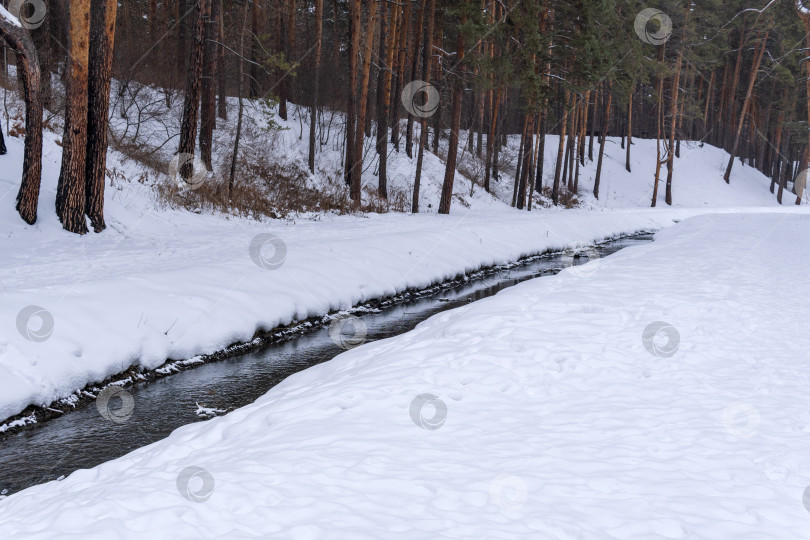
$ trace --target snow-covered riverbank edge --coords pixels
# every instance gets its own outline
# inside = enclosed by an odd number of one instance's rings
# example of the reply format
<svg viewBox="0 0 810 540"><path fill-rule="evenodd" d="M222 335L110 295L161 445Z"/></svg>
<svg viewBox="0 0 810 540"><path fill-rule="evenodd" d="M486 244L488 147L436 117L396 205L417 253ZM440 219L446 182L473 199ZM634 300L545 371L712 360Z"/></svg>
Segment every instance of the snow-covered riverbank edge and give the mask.
<svg viewBox="0 0 810 540"><path fill-rule="evenodd" d="M157 368L148 369L142 366L134 366L123 372L114 374L104 381L91 383L66 398L61 398L45 406L30 405L22 412L7 419L0 424L0 439L23 430L34 429L79 408L95 402L101 392L110 387L125 388L138 384L148 383L210 363L253 352L269 345L285 341L333 324L363 323L356 318L368 313L376 312L429 295L436 294L473 281L481 280L505 270L529 264L539 259L564 253L563 267L581 263L573 258L582 254L585 262L597 255L591 248L573 247L564 251L550 249L544 252L523 257L513 262L481 267L474 271L460 274L453 278L422 288L409 288L393 296L372 299L344 310L332 312L326 315L313 317L261 332L250 341L233 344L224 349L212 353L181 360L168 360ZM653 229L613 236L592 243L596 246L622 239L655 232ZM351 346L362 343L356 340Z"/></svg>
<svg viewBox="0 0 810 540"><path fill-rule="evenodd" d="M182 427L166 439L95 468L15 494L0 502L0 534L16 538L52 538L71 534L89 538L222 538L527 538L560 539L601 538L807 538L809 514L801 502L810 474L803 458L810 450L806 358L810 343L800 324L810 318L810 291L802 284L788 285L779 277L803 275L809 260L810 216L752 214L696 217L659 234L654 243L628 249L574 271L523 283L487 299L435 316L405 335L371 343L288 378L253 404L207 422Z"/></svg>
<svg viewBox="0 0 810 540"><path fill-rule="evenodd" d="M337 219L332 222L270 227L229 226L203 231L172 231L172 237L130 245L126 240L110 249L86 250L80 260L68 265L56 245L25 260L23 268L6 268L0 320L6 321L0 331L0 418L10 418L30 405L43 406L67 398L83 387L104 381L131 368L153 370L167 362L214 354L238 343L249 343L262 333L408 291L424 289L485 268L510 263L532 255L645 231L657 230L695 212L685 210L660 210L518 214L507 212L471 212L452 217L388 215ZM282 260L268 244L261 259L255 249L257 239L278 242L287 253ZM377 232L374 238L364 238L370 227Z"/></svg>

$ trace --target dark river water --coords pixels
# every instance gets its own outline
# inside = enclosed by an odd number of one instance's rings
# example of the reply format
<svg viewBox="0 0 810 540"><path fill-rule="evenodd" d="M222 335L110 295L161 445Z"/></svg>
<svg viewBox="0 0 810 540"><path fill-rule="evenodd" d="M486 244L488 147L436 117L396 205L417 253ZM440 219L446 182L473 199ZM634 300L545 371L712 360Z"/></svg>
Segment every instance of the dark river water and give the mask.
<svg viewBox="0 0 810 540"><path fill-rule="evenodd" d="M322 328L251 353L211 363L152 382L126 389L134 399L134 411L128 421L116 424L103 418L94 403L50 421L35 429L10 435L0 441L0 495L7 495L37 484L53 480L79 469L90 468L166 437L179 426L204 420L196 414L198 403L221 410L231 410L251 403L291 374L331 359L343 351L330 337L328 328ZM385 309L380 312L362 315L361 319L367 327L367 341L383 339L409 331L422 321L440 312L482 299L523 281L557 273L567 265L586 263L588 256L549 255L462 285ZM605 257L623 248L652 241L652 235L646 234L612 241L593 248L600 257Z"/></svg>

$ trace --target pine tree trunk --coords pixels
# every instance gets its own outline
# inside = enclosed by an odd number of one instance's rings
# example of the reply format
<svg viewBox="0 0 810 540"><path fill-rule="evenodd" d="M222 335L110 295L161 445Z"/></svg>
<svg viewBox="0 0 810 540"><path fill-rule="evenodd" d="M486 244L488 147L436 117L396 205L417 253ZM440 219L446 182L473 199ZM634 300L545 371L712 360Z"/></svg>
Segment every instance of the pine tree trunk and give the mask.
<svg viewBox="0 0 810 540"><path fill-rule="evenodd" d="M361 0L349 0L350 28L349 53L349 85L348 94L349 98L346 125L346 135L344 169L344 179L346 184L351 186L354 166L355 138L355 130L357 110L357 96L358 60L360 45L361 15Z"/></svg>
<svg viewBox="0 0 810 540"><path fill-rule="evenodd" d="M198 0L195 7L196 15L196 23L194 29L193 42L190 51L189 64L186 83L186 88L178 152L180 156L179 160L181 177L186 181L194 175L194 165L195 143L200 102L201 80L203 72L203 52L205 39L206 21L209 16L211 0Z"/></svg>
<svg viewBox="0 0 810 540"><path fill-rule="evenodd" d="M421 9L418 16L417 23L414 29L412 41L412 46L408 49L412 51L411 75L410 80L413 81L417 79L418 68L419 64L419 33L423 26L425 14L429 7L429 0L423 0ZM413 128L415 120L414 115L408 115L406 131L406 153L409 158L413 158ZM431 81L429 76L430 70L423 65L423 77L428 84ZM423 43L427 43L428 38L425 34ZM421 172L421 167L418 167L418 177ZM430 38L432 41L432 28ZM430 57L430 51L427 56ZM420 125L424 123L420 121ZM423 57L425 56L423 50Z"/></svg>
<svg viewBox="0 0 810 540"><path fill-rule="evenodd" d="M315 154L318 104L320 80L322 45L323 11L323 0L315 0L315 48L314 71L313 94L310 116L310 128L309 139L308 162L310 172L314 174L315 168Z"/></svg>
<svg viewBox="0 0 810 540"><path fill-rule="evenodd" d="M564 158L565 144L565 140L568 121L568 115L567 104L569 100L569 90L565 88L563 104L564 102L563 118L561 124L561 131L559 137L559 141L558 154L556 162L554 179L552 189L552 199L554 206L558 205L559 201L560 175Z"/></svg>
<svg viewBox="0 0 810 540"><path fill-rule="evenodd" d="M526 141L524 147L524 153L522 157L523 163L522 172L519 183L516 208L521 211L524 208L526 199L527 183L529 176L529 172L531 165L531 159L534 149L534 127L533 122L534 118L534 114L528 114L526 122Z"/></svg>
<svg viewBox="0 0 810 540"><path fill-rule="evenodd" d="M91 15L91 35L88 92L88 132L86 163L86 213L96 234L106 229L103 212L108 140L108 119L117 5L117 0L92 0Z"/></svg>
<svg viewBox="0 0 810 540"><path fill-rule="evenodd" d="M449 214L451 205L453 190L458 148L460 124L462 109L462 102L464 90L464 83L462 75L463 68L461 66L465 57L465 46L462 32L459 29L457 40L457 60L455 66L456 75L452 92L452 115L449 142L448 155L439 209L439 214ZM462 15L460 26L465 25L466 19Z"/></svg>
<svg viewBox="0 0 810 540"><path fill-rule="evenodd" d="M216 42L219 31L219 21L220 15L219 10L220 0L208 0L211 2L210 15L205 22L205 40L203 48L203 62L201 88L200 136L199 143L201 158L208 171L213 171L212 158L213 132L215 128L216 118L216 87L215 83L217 69L218 51L219 47Z"/></svg>
<svg viewBox="0 0 810 540"><path fill-rule="evenodd" d="M425 0L425 4L423 4L423 13L427 20L424 37L423 58L423 71L425 82L429 82L431 72L434 24L436 8L436 0ZM424 150L427 144L427 125L426 118L422 118L420 124L420 133L419 144L412 200L412 213L419 213L419 198ZM411 114L408 118L412 118Z"/></svg>
<svg viewBox="0 0 810 540"><path fill-rule="evenodd" d="M250 75L250 98L255 99L260 97L260 89L259 80L260 76L259 67L261 50L261 46L259 42L260 30L260 17L262 0L253 0L250 2L251 8L251 30ZM286 120L286 103L285 101L283 117L281 110L281 104L279 108L279 116ZM201 2L206 0L197 0Z"/></svg>
<svg viewBox="0 0 810 540"><path fill-rule="evenodd" d="M627 127L627 137L626 160L625 169L626 167L627 172L632 172L631 167L631 156L632 138L633 122L632 124L633 116L633 98L635 87L635 85L633 85L630 92L628 108Z"/></svg>
<svg viewBox="0 0 810 540"><path fill-rule="evenodd" d="M227 80L226 75L225 52L224 46L217 47L218 53L218 68L217 72L218 76L218 111L217 115L219 118L227 121L228 116L227 111ZM218 38L221 44L225 42L224 21L225 15L222 4L224 0L212 0L219 3L219 25Z"/></svg>
<svg viewBox="0 0 810 540"><path fill-rule="evenodd" d="M88 233L85 217L86 195L86 179L85 175L87 143L88 95L88 71L90 36L90 0L73 0L70 5L69 28L69 52L66 76L67 82L66 104L62 160L56 199L56 211L65 230L79 234Z"/></svg>
<svg viewBox="0 0 810 540"><path fill-rule="evenodd" d="M806 107L808 119L808 126L810 126L810 55L805 53L806 86ZM801 12L802 19L805 27L805 37L806 51L810 51L810 13L805 12ZM810 167L810 129L808 132L808 145L805 150L804 161L805 167ZM801 205L803 193L799 192L797 195L796 205ZM804 190L808 189L805 185Z"/></svg>
<svg viewBox="0 0 810 540"><path fill-rule="evenodd" d="M610 119L612 100L612 94L609 89L606 89L607 95L607 102L605 106L604 117L605 119L603 125L600 144L596 174L594 182L594 196L598 201L601 180L601 176L605 145Z"/></svg>
<svg viewBox="0 0 810 540"><path fill-rule="evenodd" d="M491 113L489 127L489 131L487 137L485 163L485 171L484 188L487 193L491 193L491 185L490 180L493 161L493 157L499 108L501 97L501 89L491 91L495 96L491 103Z"/></svg>
<svg viewBox="0 0 810 540"><path fill-rule="evenodd" d="M235 181L235 174L241 137L243 121L243 105L244 83L244 59L246 54L245 45L245 34L247 29L248 17L248 5L246 2L244 10L242 27L240 33L237 79L238 111L237 124L228 185L228 199L232 200Z"/></svg>
<svg viewBox="0 0 810 540"><path fill-rule="evenodd" d="M660 144L662 132L662 125L664 98L664 78L663 74L659 74L658 79L657 99L656 110L657 121L656 136L656 167L651 207L657 207L657 199L660 180L660 174L662 162L661 159L661 146ZM659 66L663 64L665 49L665 44L658 46L658 60Z"/></svg>
<svg viewBox="0 0 810 540"><path fill-rule="evenodd" d="M370 74L371 56L376 27L375 22L378 5L381 0L369 0L369 11L366 22L366 39L363 49L362 79L360 85L360 97L357 122L356 126L354 158L355 162L352 174L352 182L350 186L350 195L355 205L359 206L361 202L363 158L365 131Z"/></svg>
<svg viewBox="0 0 810 540"><path fill-rule="evenodd" d="M40 69L34 43L25 30L0 18L0 35L16 54L16 67L22 78L22 88L26 110L24 151L21 186L16 199L16 208L23 220L29 224L34 224L37 219L38 198L41 184L42 166L43 108L41 97Z"/></svg>
<svg viewBox="0 0 810 540"><path fill-rule="evenodd" d="M399 8L402 10L401 19L398 25L398 35L399 45L397 53L397 59L396 84L392 86L395 90L391 105L391 141L396 151L399 152L400 142L400 117L399 115L402 90L405 84L405 78L407 62L407 44L410 31L411 17L411 3L406 1L405 5Z"/></svg>
<svg viewBox="0 0 810 540"><path fill-rule="evenodd" d="M574 163L576 160L576 151L575 142L578 134L579 118L579 101L575 93L573 97L570 134L568 140L568 144L567 155L569 155L568 169L567 186L569 193L574 193Z"/></svg>
<svg viewBox="0 0 810 540"><path fill-rule="evenodd" d="M385 40L385 61L384 70L381 70L382 84L382 98L380 104L380 108L377 143L377 151L380 157L378 185L378 194L384 199L388 198L387 187L388 123L390 115L390 105L393 74L395 68L394 61L394 51L397 36L395 30L399 24L400 6L393 5L391 9L391 21L390 26L392 30L388 37L381 31L381 41Z"/></svg>
<svg viewBox="0 0 810 540"><path fill-rule="evenodd" d="M674 169L674 160L676 152L675 145L675 140L678 123L678 101L680 80L683 60L683 47L680 47L676 62L671 91L670 104L670 118L671 126L668 148L667 174L665 198L666 204L671 206L672 202L672 184ZM688 22L688 9L686 19Z"/></svg>
<svg viewBox="0 0 810 540"><path fill-rule="evenodd" d="M703 134L701 138L701 142L704 142L708 136L709 114L711 110L710 106L712 102L713 98L713 93L715 77L715 70L712 70L710 77L708 88L706 95L706 103L704 112L703 127Z"/></svg>
<svg viewBox="0 0 810 540"><path fill-rule="evenodd" d="M542 195L544 169L545 157L545 150L546 114L544 112L540 114L538 130L538 147L536 163L536 174L534 184L534 188L536 192Z"/></svg>
<svg viewBox="0 0 810 540"><path fill-rule="evenodd" d="M730 175L732 170L734 158L738 148L745 118L751 98L754 85L755 84L760 64L766 48L770 30L771 29L767 29L759 48L755 51L751 71L748 87L741 112L737 129L730 154L730 157L724 177L726 183L730 183Z"/></svg>

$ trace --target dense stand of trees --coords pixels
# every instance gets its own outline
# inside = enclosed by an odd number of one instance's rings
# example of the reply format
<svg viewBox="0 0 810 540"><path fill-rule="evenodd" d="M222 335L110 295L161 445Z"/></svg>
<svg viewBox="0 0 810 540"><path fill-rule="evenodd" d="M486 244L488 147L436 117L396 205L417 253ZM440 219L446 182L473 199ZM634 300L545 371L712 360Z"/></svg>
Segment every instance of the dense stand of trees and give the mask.
<svg viewBox="0 0 810 540"><path fill-rule="evenodd" d="M180 155L198 155L210 171L217 117L226 118L225 97L239 96L241 127L242 99L275 98L280 118L288 118L291 102L309 113L309 170L317 171L320 116L326 108L343 112L344 179L353 203L360 204L364 175L377 174L377 195L388 197L387 156L394 151L417 157L412 210L417 213L424 152L429 144L447 160L439 213L450 212L459 147L463 144L483 162L482 188L489 191L493 182L511 182L513 207L531 210L532 193L548 193L555 205L579 190L580 167L589 159L597 163L594 196L599 197L606 136L620 136L630 172L634 138L657 139L658 147L651 204L672 203L682 139L724 147L732 156L720 181L733 182L736 167L754 166L772 179L771 188L780 203L800 202L787 196L799 171L807 168L810 149L810 12L801 0L666 1L601 0L231 0L50 0L44 27L26 30L0 20L0 33L14 54L27 107L25 168L17 207L25 222L34 223L40 175L42 108L52 103L52 76L60 75L66 86L64 152L56 210L66 230L85 233L87 216L96 231L103 230L103 172L111 75L124 88L133 81L184 91L184 110L176 148ZM436 110L415 114L402 106L403 90L413 81L424 81L440 95ZM499 159L507 135L521 136L514 177L506 177ZM545 134L560 135L554 164L544 163ZM406 93L420 111L428 92ZM194 160L182 161L182 177L189 178ZM379 160L377 167L363 168L370 156Z"/></svg>

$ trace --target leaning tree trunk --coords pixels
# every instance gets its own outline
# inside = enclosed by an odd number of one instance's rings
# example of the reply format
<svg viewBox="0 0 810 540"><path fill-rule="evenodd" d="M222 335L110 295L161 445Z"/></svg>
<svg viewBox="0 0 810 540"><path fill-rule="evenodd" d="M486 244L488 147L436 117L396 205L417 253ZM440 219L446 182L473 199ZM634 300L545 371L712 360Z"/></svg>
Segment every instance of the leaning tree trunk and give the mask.
<svg viewBox="0 0 810 540"><path fill-rule="evenodd" d="M194 34L194 40L190 52L189 66L187 76L186 89L180 137L179 150L180 157L179 161L181 177L187 180L191 178L193 174L195 145L200 99L200 92L202 73L206 21L210 12L210 0L198 0L196 7L196 22Z"/></svg>
<svg viewBox="0 0 810 540"><path fill-rule="evenodd" d="M90 57L88 89L88 134L86 164L86 213L96 234L106 228L103 212L107 151L108 145L108 119L117 5L117 0L92 0Z"/></svg>
<svg viewBox="0 0 810 540"><path fill-rule="evenodd" d="M88 233L85 217L86 199L86 162L88 106L88 70L90 35L90 0L75 0L70 4L69 29L69 45L68 64L66 72L67 86L62 160L56 199L56 212L65 230L79 234Z"/></svg>
<svg viewBox="0 0 810 540"><path fill-rule="evenodd" d="M40 70L35 46L25 30L0 17L0 35L16 53L17 67L22 76L23 91L26 108L25 136L22 181L17 197L16 209L27 224L34 224L37 219L37 207L41 181L42 163L42 135L43 113L41 97Z"/></svg>
<svg viewBox="0 0 810 540"><path fill-rule="evenodd" d="M727 183L730 183L730 176L732 169L735 155L738 148L745 118L751 98L753 89L762 58L767 45L770 29L766 31L760 46L756 52L755 50L748 87L740 116L738 125L733 144L730 153L730 157L724 178Z"/></svg>

